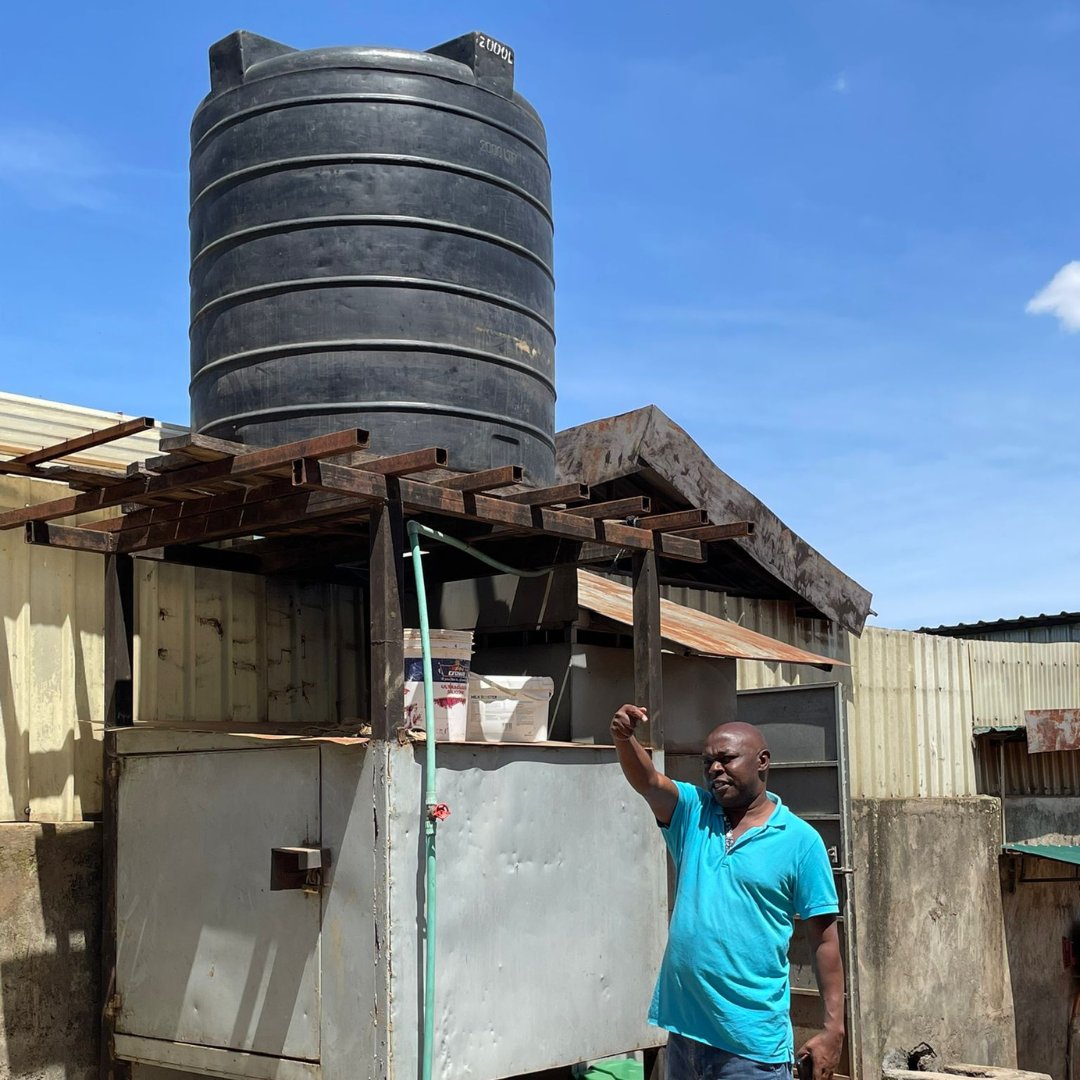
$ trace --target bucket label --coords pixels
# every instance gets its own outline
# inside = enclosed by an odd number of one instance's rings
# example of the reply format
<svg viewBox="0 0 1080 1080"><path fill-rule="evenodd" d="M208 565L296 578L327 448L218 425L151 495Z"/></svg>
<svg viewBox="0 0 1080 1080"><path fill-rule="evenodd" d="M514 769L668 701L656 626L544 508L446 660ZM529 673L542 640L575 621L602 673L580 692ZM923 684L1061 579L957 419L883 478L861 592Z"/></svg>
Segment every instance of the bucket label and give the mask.
<svg viewBox="0 0 1080 1080"><path fill-rule="evenodd" d="M468 684L469 666L456 659L432 657L432 676L434 682ZM423 663L422 658L411 658L405 658L405 681L410 682L423 682Z"/></svg>

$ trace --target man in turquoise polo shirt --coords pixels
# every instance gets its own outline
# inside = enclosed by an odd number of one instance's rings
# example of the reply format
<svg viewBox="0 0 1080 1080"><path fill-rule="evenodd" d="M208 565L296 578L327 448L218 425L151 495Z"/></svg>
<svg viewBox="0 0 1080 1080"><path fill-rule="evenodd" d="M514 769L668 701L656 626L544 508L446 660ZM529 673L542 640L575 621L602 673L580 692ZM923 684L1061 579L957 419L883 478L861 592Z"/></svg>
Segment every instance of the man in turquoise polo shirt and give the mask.
<svg viewBox="0 0 1080 1080"><path fill-rule="evenodd" d="M667 1080L785 1080L795 1061L812 1060L813 1080L831 1080L842 1050L844 1034L844 977L836 924L838 905L831 867L820 835L765 788L771 755L759 730L745 723L722 724L708 735L703 750L704 787L673 781L657 771L633 732L646 713L634 705L623 705L610 724L622 769L630 785L645 798L662 831L676 869L676 896L669 929L669 938L649 1015L650 1022L668 1030ZM790 1014L789 944L796 916L808 924L825 1015L823 1031L794 1052Z"/></svg>

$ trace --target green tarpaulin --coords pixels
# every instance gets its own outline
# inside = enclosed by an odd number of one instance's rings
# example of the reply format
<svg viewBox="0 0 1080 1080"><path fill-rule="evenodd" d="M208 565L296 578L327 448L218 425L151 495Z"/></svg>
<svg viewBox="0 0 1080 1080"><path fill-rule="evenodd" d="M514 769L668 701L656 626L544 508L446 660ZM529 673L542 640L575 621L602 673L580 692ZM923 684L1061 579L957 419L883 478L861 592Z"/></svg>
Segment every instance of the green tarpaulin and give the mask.
<svg viewBox="0 0 1080 1080"><path fill-rule="evenodd" d="M1072 865L1080 865L1080 846L1049 845L1017 843L1005 845L1004 849L1006 853L1034 856Z"/></svg>

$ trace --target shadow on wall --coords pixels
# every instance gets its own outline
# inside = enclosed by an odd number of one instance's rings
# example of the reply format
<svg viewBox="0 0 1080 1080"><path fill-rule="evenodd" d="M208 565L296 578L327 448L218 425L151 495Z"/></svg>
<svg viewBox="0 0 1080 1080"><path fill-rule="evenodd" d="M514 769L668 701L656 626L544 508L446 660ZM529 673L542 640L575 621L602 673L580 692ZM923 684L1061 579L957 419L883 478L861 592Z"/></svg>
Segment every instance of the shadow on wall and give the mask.
<svg viewBox="0 0 1080 1080"><path fill-rule="evenodd" d="M65 824L0 824L0 923L6 930L0 938L0 1075L58 1080L87 1080L98 1075L98 1049L100 958L101 826L87 823Z"/></svg>

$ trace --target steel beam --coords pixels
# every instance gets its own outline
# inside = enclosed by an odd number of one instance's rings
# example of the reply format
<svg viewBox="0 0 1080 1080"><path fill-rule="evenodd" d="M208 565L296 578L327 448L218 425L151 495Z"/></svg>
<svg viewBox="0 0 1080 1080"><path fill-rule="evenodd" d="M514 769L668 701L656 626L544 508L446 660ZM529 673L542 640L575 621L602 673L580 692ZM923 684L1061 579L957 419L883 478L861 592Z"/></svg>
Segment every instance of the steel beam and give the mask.
<svg viewBox="0 0 1080 1080"><path fill-rule="evenodd" d="M369 440L368 433L358 428L208 462L170 473L120 482L104 489L0 514L0 530L17 527L30 520L46 521L132 502L144 501L148 497L195 488L204 483L240 478L276 470L287 471L294 459L333 457L366 448Z"/></svg>
<svg viewBox="0 0 1080 1080"><path fill-rule="evenodd" d="M33 451L16 456L12 461L24 465L37 465L41 463L70 455L80 451L117 440L153 427L155 422L151 417L141 417L119 423Z"/></svg>

